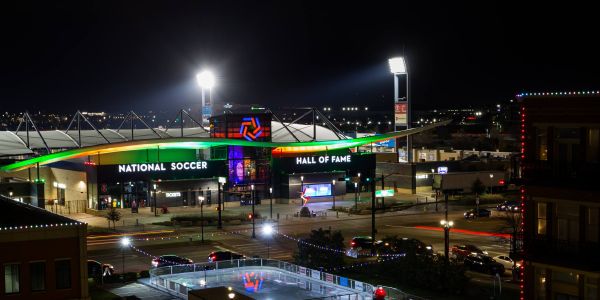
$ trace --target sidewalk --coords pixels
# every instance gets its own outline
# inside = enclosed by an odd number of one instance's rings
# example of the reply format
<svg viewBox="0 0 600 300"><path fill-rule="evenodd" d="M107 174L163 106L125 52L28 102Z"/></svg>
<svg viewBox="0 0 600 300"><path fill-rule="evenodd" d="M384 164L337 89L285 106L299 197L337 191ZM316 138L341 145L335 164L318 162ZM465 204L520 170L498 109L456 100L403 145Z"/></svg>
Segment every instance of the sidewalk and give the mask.
<svg viewBox="0 0 600 300"><path fill-rule="evenodd" d="M121 214L121 220L116 223L116 229L124 231L134 231L145 230L164 229L164 226L151 224L156 222L170 221L172 217L186 215L200 215L200 206L189 206L187 207L169 207L169 214L161 214L159 209L157 217L152 211L150 207L139 208L138 213L132 213L130 209L117 209ZM277 219L279 214L280 221L293 219L295 214L301 209L300 201L292 200L298 203L282 204L276 203L278 199L273 199L273 219ZM90 226L101 228L108 228L108 220L103 216L96 216L85 213L74 213L66 216L88 224ZM250 213L252 209L251 205L241 206L236 202L226 202L221 215L235 216ZM336 212L328 211L333 205L331 197L326 199L318 199L326 201L309 201L307 205L312 212L327 212L328 215L335 216ZM270 218L270 199L262 199L260 204L255 205L255 211L264 218ZM336 207L349 207L354 205L354 194L347 194L336 198ZM387 203L399 201L404 201L415 202L418 195L404 194L399 194L393 197L386 198ZM203 214L207 217L217 215L216 204L203 206ZM360 197L359 203L370 202L371 193L363 192ZM344 213L339 213L340 218L348 215Z"/></svg>

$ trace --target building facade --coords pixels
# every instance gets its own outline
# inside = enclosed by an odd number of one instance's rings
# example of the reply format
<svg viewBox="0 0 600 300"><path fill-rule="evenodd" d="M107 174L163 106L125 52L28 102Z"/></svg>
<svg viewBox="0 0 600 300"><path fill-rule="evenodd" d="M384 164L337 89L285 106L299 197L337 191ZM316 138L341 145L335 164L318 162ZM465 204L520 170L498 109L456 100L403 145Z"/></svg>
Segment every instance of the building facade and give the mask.
<svg viewBox="0 0 600 300"><path fill-rule="evenodd" d="M0 283L0 299L89 299L87 282L86 225L78 222L19 201L0 196L0 266L4 275Z"/></svg>
<svg viewBox="0 0 600 300"><path fill-rule="evenodd" d="M524 283L521 299L599 299L600 271L600 226L599 218L600 204L600 186L597 181L597 171L600 166L600 93L594 92L567 93L544 93L519 95L521 106L521 156L524 184L521 190L522 194L524 219L522 248L525 261L523 273Z"/></svg>

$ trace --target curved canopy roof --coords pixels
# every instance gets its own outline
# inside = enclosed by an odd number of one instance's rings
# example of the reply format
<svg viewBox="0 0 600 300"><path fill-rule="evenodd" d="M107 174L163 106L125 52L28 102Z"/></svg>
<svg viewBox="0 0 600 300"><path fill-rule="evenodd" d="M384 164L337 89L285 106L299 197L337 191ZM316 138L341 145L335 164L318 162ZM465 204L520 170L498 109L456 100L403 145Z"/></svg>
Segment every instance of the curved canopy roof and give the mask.
<svg viewBox="0 0 600 300"><path fill-rule="evenodd" d="M52 152L61 151L70 149L110 144L140 140L179 138L209 138L209 133L206 129L199 127L183 128L183 134L181 128L172 128L168 130L160 128L149 129L149 128L131 130L127 129L117 131L112 129L88 130L73 130L66 132L58 130L48 131L31 131L27 132L21 131L16 133L9 131L0 132L0 156L11 156L30 155L36 152L46 153L46 146ZM288 124L284 127L281 123L273 121L271 124L272 142L284 142L313 141L313 126L302 124ZM316 126L316 141L347 139L347 137L342 136L323 126Z"/></svg>
<svg viewBox="0 0 600 300"><path fill-rule="evenodd" d="M327 128L316 126L316 140L313 139L314 129L312 125L293 124L285 129L281 123L272 122L272 142L262 142L237 139L210 138L205 130L201 128L185 128L181 137L181 130L167 131L146 129L134 130L132 140L130 129L129 135L125 135L125 131L118 133L111 130L106 130L97 136L93 135L91 130L81 132L81 147L77 147L79 136L72 137L70 132L66 134L59 131L49 131L41 132L42 136L53 138L45 141L53 152L0 167L0 171L13 171L30 167L38 163L42 165L64 160L90 155L149 149L198 149L219 146L234 145L239 146L272 148L286 152L314 152L355 147L379 141L406 136L428 130L451 122L444 121L422 127L384 134L351 139L344 136L340 136ZM12 155L23 155L32 153L19 133L18 138L13 132L0 132L0 148ZM45 147L38 134L34 135L30 131L29 142L33 149Z"/></svg>

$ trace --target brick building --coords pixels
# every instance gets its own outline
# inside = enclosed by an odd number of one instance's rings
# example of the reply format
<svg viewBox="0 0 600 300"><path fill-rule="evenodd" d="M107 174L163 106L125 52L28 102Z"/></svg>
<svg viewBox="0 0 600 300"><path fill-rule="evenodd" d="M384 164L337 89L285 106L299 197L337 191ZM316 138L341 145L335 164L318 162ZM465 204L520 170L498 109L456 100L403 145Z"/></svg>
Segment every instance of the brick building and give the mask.
<svg viewBox="0 0 600 300"><path fill-rule="evenodd" d="M87 272L86 235L87 225L33 206L0 195L0 265L4 276L0 283L0 299L89 299L87 281Z"/></svg>

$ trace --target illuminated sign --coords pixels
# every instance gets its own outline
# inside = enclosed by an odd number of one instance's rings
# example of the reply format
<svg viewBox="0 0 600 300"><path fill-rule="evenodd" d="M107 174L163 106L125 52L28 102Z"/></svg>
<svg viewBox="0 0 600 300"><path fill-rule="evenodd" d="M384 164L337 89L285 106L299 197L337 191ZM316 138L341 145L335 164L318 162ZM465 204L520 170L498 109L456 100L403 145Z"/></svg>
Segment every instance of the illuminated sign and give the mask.
<svg viewBox="0 0 600 300"><path fill-rule="evenodd" d="M448 172L448 167L444 166L441 166L437 168L437 172L440 174L447 174Z"/></svg>
<svg viewBox="0 0 600 300"><path fill-rule="evenodd" d="M398 126L406 126L407 122L407 117L408 105L406 101L401 102L395 103L395 125Z"/></svg>
<svg viewBox="0 0 600 300"><path fill-rule="evenodd" d="M195 162L182 162L162 163L152 163L130 164L126 164L118 165L118 172L121 173L151 172L173 171L188 170L200 170L207 169L207 161L197 161Z"/></svg>
<svg viewBox="0 0 600 300"><path fill-rule="evenodd" d="M262 273L248 272L246 272L243 277L243 281L244 287L247 292L252 293L256 292L262 289L264 278Z"/></svg>
<svg viewBox="0 0 600 300"><path fill-rule="evenodd" d="M62 183L53 182L53 186L60 189L66 189L66 184Z"/></svg>
<svg viewBox="0 0 600 300"><path fill-rule="evenodd" d="M416 177L416 179L426 179L428 178L428 174L418 174L414 177Z"/></svg>
<svg viewBox="0 0 600 300"><path fill-rule="evenodd" d="M327 155L323 156L314 156L300 157L296 157L295 162L296 160L296 165L305 165L318 164L341 163L351 163L351 155Z"/></svg>
<svg viewBox="0 0 600 300"><path fill-rule="evenodd" d="M304 196L307 197L312 197L331 196L332 194L332 184L327 183L329 184L305 184L304 187Z"/></svg>
<svg viewBox="0 0 600 300"><path fill-rule="evenodd" d="M240 133L246 140L250 141L254 141L262 135L263 129L260 124L258 117L255 116L251 117L244 117L241 124L240 129Z"/></svg>
<svg viewBox="0 0 600 300"><path fill-rule="evenodd" d="M179 192L166 192L165 195L168 198L181 197L181 193Z"/></svg>
<svg viewBox="0 0 600 300"><path fill-rule="evenodd" d="M375 196L378 197L389 197L394 196L394 191L393 189L389 189L387 190L376 190L375 192Z"/></svg>

